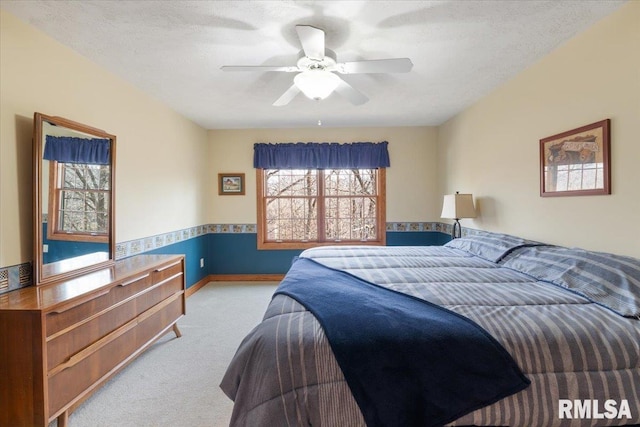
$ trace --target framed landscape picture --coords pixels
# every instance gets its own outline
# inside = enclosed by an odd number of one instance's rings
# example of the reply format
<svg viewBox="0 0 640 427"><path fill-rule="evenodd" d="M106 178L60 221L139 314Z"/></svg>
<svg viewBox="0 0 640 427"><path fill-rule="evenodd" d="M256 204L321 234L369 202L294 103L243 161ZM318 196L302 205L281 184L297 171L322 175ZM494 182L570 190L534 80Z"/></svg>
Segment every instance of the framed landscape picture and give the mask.
<svg viewBox="0 0 640 427"><path fill-rule="evenodd" d="M245 195L245 173L218 173L218 181L219 195Z"/></svg>
<svg viewBox="0 0 640 427"><path fill-rule="evenodd" d="M610 183L610 119L601 121L545 138L540 140L540 193L541 197L560 196L601 195L611 194Z"/></svg>

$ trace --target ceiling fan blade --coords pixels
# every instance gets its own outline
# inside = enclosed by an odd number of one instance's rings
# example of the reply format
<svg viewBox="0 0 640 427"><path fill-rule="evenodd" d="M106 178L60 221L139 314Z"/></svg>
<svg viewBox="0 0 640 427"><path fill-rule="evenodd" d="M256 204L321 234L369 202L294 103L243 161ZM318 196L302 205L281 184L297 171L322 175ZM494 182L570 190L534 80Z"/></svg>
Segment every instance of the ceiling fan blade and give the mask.
<svg viewBox="0 0 640 427"><path fill-rule="evenodd" d="M286 105L301 92L298 88L294 83L290 88L273 103L273 106L282 106Z"/></svg>
<svg viewBox="0 0 640 427"><path fill-rule="evenodd" d="M342 96L346 98L354 105L360 105L365 103L368 101L368 97L367 97L359 91L354 88L346 82L340 78L340 82L335 90L338 93Z"/></svg>
<svg viewBox="0 0 640 427"><path fill-rule="evenodd" d="M399 73L408 72L412 69L413 65L409 58L396 58L392 59L368 60L339 63L336 65L335 70L343 74L368 73Z"/></svg>
<svg viewBox="0 0 640 427"><path fill-rule="evenodd" d="M307 57L312 59L321 60L325 57L325 34L323 30L311 26L301 25L296 25L296 30L304 52Z"/></svg>
<svg viewBox="0 0 640 427"><path fill-rule="evenodd" d="M226 72L233 71L270 71L291 72L295 72L300 71L297 66L222 66L221 70Z"/></svg>

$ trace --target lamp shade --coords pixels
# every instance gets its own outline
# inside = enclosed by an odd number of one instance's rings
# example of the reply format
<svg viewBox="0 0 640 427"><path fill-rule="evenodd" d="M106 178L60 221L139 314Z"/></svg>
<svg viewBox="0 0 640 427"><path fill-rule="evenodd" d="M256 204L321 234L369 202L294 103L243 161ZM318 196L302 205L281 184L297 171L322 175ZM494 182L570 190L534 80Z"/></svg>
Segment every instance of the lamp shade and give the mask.
<svg viewBox="0 0 640 427"><path fill-rule="evenodd" d="M316 100L326 99L336 88L340 82L340 78L332 72L319 69L311 69L297 74L294 78L294 83L308 98Z"/></svg>
<svg viewBox="0 0 640 427"><path fill-rule="evenodd" d="M441 218L449 219L472 218L476 218L476 213L472 194L463 194L455 193L457 194L446 195L444 196L443 207L441 215Z"/></svg>

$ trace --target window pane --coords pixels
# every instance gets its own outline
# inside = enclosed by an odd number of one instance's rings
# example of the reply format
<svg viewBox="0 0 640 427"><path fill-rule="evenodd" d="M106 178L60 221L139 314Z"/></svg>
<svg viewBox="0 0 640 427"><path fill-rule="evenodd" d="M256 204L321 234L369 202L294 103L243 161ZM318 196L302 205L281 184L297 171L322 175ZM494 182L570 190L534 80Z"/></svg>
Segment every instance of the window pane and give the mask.
<svg viewBox="0 0 640 427"><path fill-rule="evenodd" d="M313 170L306 171L304 170L265 170L266 178L265 183L266 196L313 196L317 195L317 171Z"/></svg>
<svg viewBox="0 0 640 427"><path fill-rule="evenodd" d="M67 188L71 189L76 188L81 188L79 181L77 168L72 165L64 165L63 163L62 167L64 180L63 183L63 188Z"/></svg>
<svg viewBox="0 0 640 427"><path fill-rule="evenodd" d="M375 170L369 169L365 169L361 170L354 170L352 176L353 183L352 188L352 195L375 195L377 186L376 183L376 177Z"/></svg>
<svg viewBox="0 0 640 427"><path fill-rule="evenodd" d="M73 210L74 211L82 210L84 203L84 193L77 191L64 191L62 194L61 209L69 211Z"/></svg>
<svg viewBox="0 0 640 427"><path fill-rule="evenodd" d="M267 206L266 213L267 235L267 240L317 240L317 201L313 198L273 198L266 201Z"/></svg>
<svg viewBox="0 0 640 427"><path fill-rule="evenodd" d="M83 220L83 216L81 212L69 210L70 211L62 211L59 217L61 222L61 226L62 230L67 231L82 231L84 227Z"/></svg>
<svg viewBox="0 0 640 427"><path fill-rule="evenodd" d="M339 170L329 170L325 171L325 194L329 196L340 195L344 196L355 195L375 195L377 187L376 180L376 169L370 169L350 170L343 169Z"/></svg>
<svg viewBox="0 0 640 427"><path fill-rule="evenodd" d="M376 199L368 197L328 197L325 199L326 219L326 240L368 240L376 238Z"/></svg>
<svg viewBox="0 0 640 427"><path fill-rule="evenodd" d="M99 189L103 187L102 178L103 174L99 165L87 165L85 177L86 181L85 188L88 189Z"/></svg>

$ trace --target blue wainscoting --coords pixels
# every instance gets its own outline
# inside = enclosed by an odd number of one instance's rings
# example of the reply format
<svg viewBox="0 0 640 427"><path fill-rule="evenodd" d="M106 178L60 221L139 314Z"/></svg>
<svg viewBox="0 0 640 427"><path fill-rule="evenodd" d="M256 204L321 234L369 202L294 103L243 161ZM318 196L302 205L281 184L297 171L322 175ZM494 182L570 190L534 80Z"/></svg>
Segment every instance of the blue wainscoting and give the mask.
<svg viewBox="0 0 640 427"><path fill-rule="evenodd" d="M185 255L185 283L187 288L203 279L210 274L214 274L211 265L212 264L211 247L209 240L210 235L202 235L196 237L181 241L165 246L145 252L145 254L180 254ZM205 262L204 267L200 268L200 259L204 259Z"/></svg>
<svg viewBox="0 0 640 427"><path fill-rule="evenodd" d="M209 233L210 241L212 274L283 274L287 272L294 257L300 254L302 250L257 250L257 234L253 233ZM387 246L415 245L419 246L432 245L442 245L450 240L450 235L444 233L431 231L427 232L391 232L387 231Z"/></svg>
<svg viewBox="0 0 640 427"><path fill-rule="evenodd" d="M302 250L257 250L257 233L211 233L210 238L212 274L283 274L287 272L294 257L300 254Z"/></svg>
<svg viewBox="0 0 640 427"><path fill-rule="evenodd" d="M292 260L302 252L301 250L257 250L257 233L239 233L209 233L154 249L144 253L161 254L185 254L186 282L187 288L210 275L239 275L284 274L289 270ZM431 245L442 245L450 240L450 235L435 231L420 232L414 231L399 232L387 231L387 246L416 245L420 246ZM205 266L200 268L200 259L204 259Z"/></svg>
<svg viewBox="0 0 640 427"><path fill-rule="evenodd" d="M260 275L283 274L287 272L294 257L300 254L301 250L257 250L257 236L255 224L223 225L204 225L116 244L116 256L118 260L143 253L156 254L185 254L185 280L187 288L205 279L210 275ZM387 246L416 245L442 245L450 240L446 224L437 223L387 223ZM33 284L31 262L27 262L16 266L0 267L0 294ZM204 267L200 267L200 259L204 259ZM46 242L52 246L55 242ZM46 235L45 228L42 235Z"/></svg>
<svg viewBox="0 0 640 427"><path fill-rule="evenodd" d="M186 263L186 282L187 288L210 275L240 275L283 274L287 272L293 259L300 254L302 250L257 250L257 233L231 232L229 233L208 233L145 252L153 254L185 254ZM387 231L387 246L414 245L442 245L450 240L450 235L436 231L418 232L411 231L403 232ZM204 259L205 266L200 268L200 259Z"/></svg>
<svg viewBox="0 0 640 427"><path fill-rule="evenodd" d="M62 260L97 252L101 252L108 253L109 248L107 243L97 243L66 240L51 240L47 238L47 229L48 223L44 222L42 226L43 245L48 245L48 252L43 253L43 263L47 264Z"/></svg>

